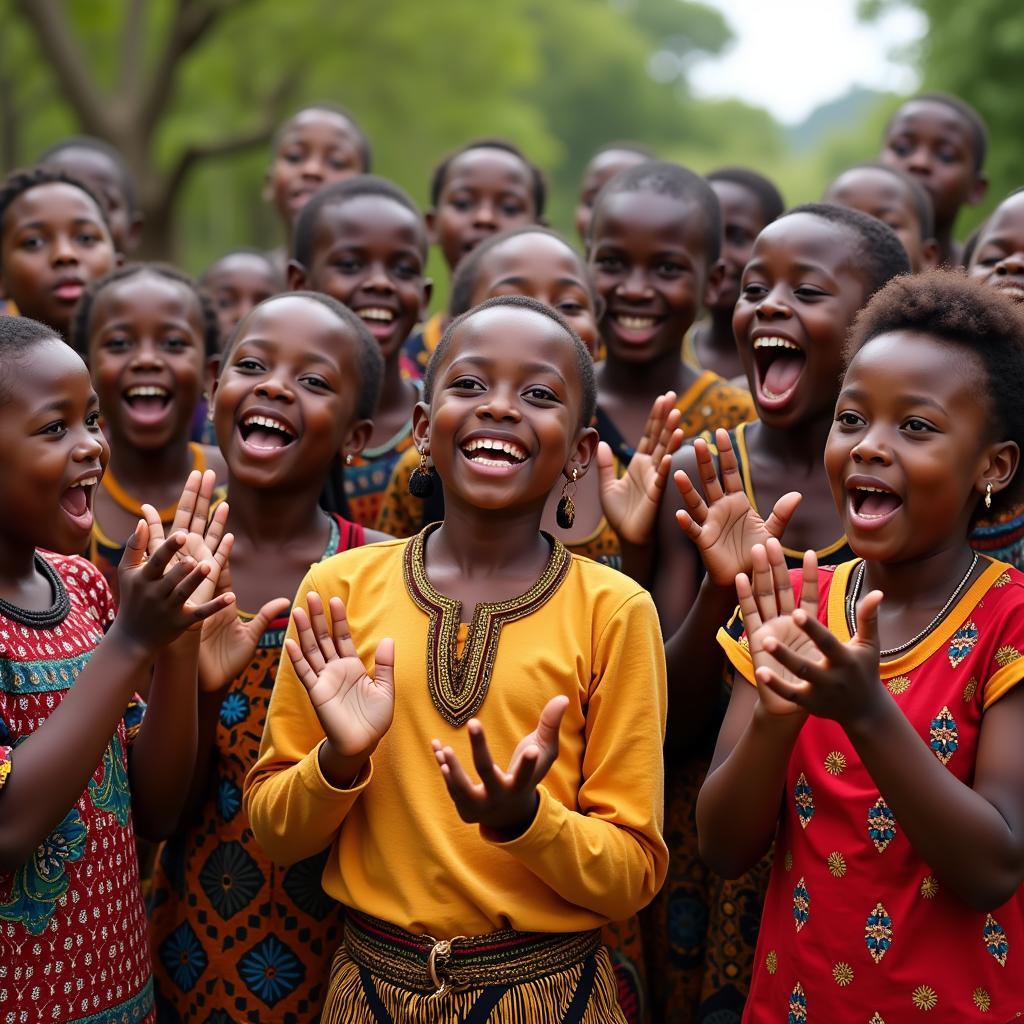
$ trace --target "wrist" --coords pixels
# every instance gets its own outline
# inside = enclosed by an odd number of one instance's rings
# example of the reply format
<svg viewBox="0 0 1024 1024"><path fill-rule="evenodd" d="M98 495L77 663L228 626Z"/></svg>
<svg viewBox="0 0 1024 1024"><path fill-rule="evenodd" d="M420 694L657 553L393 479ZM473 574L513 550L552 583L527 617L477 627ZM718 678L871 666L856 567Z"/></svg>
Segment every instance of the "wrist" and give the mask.
<svg viewBox="0 0 1024 1024"><path fill-rule="evenodd" d="M318 753L318 765L324 778L332 788L343 790L352 788L363 768L372 755L372 749L357 755L347 755L339 753L332 745L329 739L325 739L320 745Z"/></svg>
<svg viewBox="0 0 1024 1024"><path fill-rule="evenodd" d="M498 827L484 827L485 836L496 842L510 842L519 838L528 831L536 819L540 804L540 793L535 789L532 794L532 798L527 811L520 817L516 817L511 823Z"/></svg>
<svg viewBox="0 0 1024 1024"><path fill-rule="evenodd" d="M854 714L846 716L839 723L855 745L863 739L877 734L879 725L896 706L889 693L878 677L862 706L858 708Z"/></svg>
<svg viewBox="0 0 1024 1024"><path fill-rule="evenodd" d="M137 669L142 669L152 665L159 651L135 635L116 618L104 638L103 643L118 649L119 656L125 665Z"/></svg>
<svg viewBox="0 0 1024 1024"><path fill-rule="evenodd" d="M771 714L760 701L755 705L751 720L751 729L775 744L793 745L809 716L806 711L801 710L788 714ZM740 685L739 680L735 685Z"/></svg>

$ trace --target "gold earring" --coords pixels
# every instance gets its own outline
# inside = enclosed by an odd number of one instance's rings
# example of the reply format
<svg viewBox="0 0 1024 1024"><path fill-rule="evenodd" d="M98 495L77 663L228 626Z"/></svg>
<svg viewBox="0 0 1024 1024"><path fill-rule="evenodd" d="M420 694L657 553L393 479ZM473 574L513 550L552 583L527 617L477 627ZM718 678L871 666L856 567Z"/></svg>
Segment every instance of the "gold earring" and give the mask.
<svg viewBox="0 0 1024 1024"><path fill-rule="evenodd" d="M350 452L345 455L345 464L350 467L353 463L353 456Z"/></svg>
<svg viewBox="0 0 1024 1024"><path fill-rule="evenodd" d="M572 527L575 517L575 507L573 499L576 491L576 484L579 474L579 468L574 465L571 478L564 486L562 496L559 501L556 510L556 522L561 529L568 530Z"/></svg>
<svg viewBox="0 0 1024 1024"><path fill-rule="evenodd" d="M986 509L991 509L992 503L993 485L991 481L986 484L986 491L984 499L984 502Z"/></svg>
<svg viewBox="0 0 1024 1024"><path fill-rule="evenodd" d="M419 464L410 477L407 485L410 494L421 499L425 499L431 496L434 490L435 474L433 467L429 464L426 450L421 450Z"/></svg>

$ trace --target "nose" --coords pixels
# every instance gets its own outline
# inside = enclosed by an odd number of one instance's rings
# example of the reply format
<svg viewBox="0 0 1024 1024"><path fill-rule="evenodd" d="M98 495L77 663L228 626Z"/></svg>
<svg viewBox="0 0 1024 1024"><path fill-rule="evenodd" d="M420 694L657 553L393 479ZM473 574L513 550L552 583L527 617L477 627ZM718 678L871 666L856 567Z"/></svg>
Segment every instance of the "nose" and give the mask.
<svg viewBox="0 0 1024 1024"><path fill-rule="evenodd" d="M997 274L1002 275L1017 275L1024 274L1024 251L1019 251L1006 256L997 264L995 269Z"/></svg>
<svg viewBox="0 0 1024 1024"><path fill-rule="evenodd" d="M104 446L104 442L101 436L83 428L79 433L72 454L75 461L83 463L96 462L100 460Z"/></svg>
<svg viewBox="0 0 1024 1024"><path fill-rule="evenodd" d="M163 366L163 359L159 348L152 339L142 338L134 348L131 366L136 369L143 369Z"/></svg>
<svg viewBox="0 0 1024 1024"><path fill-rule="evenodd" d="M62 232L56 235L52 252L52 261L56 265L78 264L78 253L70 235Z"/></svg>
<svg viewBox="0 0 1024 1024"><path fill-rule="evenodd" d="M324 162L320 155L316 153L308 153L302 163L301 168L302 178L318 181L324 180Z"/></svg>
<svg viewBox="0 0 1024 1024"><path fill-rule="evenodd" d="M489 200L483 199L474 206L473 217L474 225L481 228L489 229L493 229L497 227L496 211L493 203Z"/></svg>
<svg viewBox="0 0 1024 1024"><path fill-rule="evenodd" d="M756 306L756 316L762 320L777 320L788 319L792 314L790 306L785 302L777 289L773 289L768 292Z"/></svg>
<svg viewBox="0 0 1024 1024"><path fill-rule="evenodd" d="M625 278L618 287L618 292L621 297L627 300L638 301L648 299L652 296L653 292L643 268L639 266L635 266L630 269Z"/></svg>
<svg viewBox="0 0 1024 1024"><path fill-rule="evenodd" d="M491 390L486 393L483 400L477 407L476 414L480 419L493 421L518 422L523 418L512 390L499 387Z"/></svg>
<svg viewBox="0 0 1024 1024"><path fill-rule="evenodd" d="M272 401L291 401L293 397L292 389L287 382L277 375L270 375L257 383L254 389L255 394Z"/></svg>
<svg viewBox="0 0 1024 1024"><path fill-rule="evenodd" d="M931 155L928 147L922 144L914 147L909 155L907 162L907 169L913 173L925 175L930 174L932 168L931 163Z"/></svg>
<svg viewBox="0 0 1024 1024"><path fill-rule="evenodd" d="M374 261L369 265L367 276L364 282L364 287L371 290L390 293L394 291L394 288L386 267L382 262Z"/></svg>
<svg viewBox="0 0 1024 1024"><path fill-rule="evenodd" d="M865 431L851 451L851 456L856 464L870 463L885 465L891 463L891 454L890 449L881 435L881 429L876 426L871 426Z"/></svg>

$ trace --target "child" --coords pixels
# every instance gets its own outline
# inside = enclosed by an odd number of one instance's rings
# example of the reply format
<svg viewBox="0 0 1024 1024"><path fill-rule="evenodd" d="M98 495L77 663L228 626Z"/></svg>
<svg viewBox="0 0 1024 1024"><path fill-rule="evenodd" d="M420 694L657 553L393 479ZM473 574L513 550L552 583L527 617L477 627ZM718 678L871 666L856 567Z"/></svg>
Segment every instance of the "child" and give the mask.
<svg viewBox="0 0 1024 1024"><path fill-rule="evenodd" d="M400 368L401 348L429 304L431 284L424 274L428 240L419 210L406 193L393 183L371 175L326 187L304 210L297 223L289 279L293 289L308 288L333 296L362 318L384 356L384 373L378 404L373 416L373 432L363 453L354 453L345 470L345 493L350 517L367 527L376 526L383 494L399 456L412 445L412 414L422 392L419 385L403 378Z"/></svg>
<svg viewBox="0 0 1024 1024"><path fill-rule="evenodd" d="M60 141L46 149L38 159L37 165L52 168L86 184L104 207L115 249L123 255L130 255L140 244L144 216L139 205L137 185L121 154L106 142L87 136L75 136Z"/></svg>
<svg viewBox="0 0 1024 1024"><path fill-rule="evenodd" d="M935 239L934 219L931 200L928 193L916 178L894 166L888 164L868 162L854 166L843 172L828 185L823 196L823 201L855 209L881 220L893 229L906 249L913 274L937 266L938 244Z"/></svg>
<svg viewBox="0 0 1024 1024"><path fill-rule="evenodd" d="M125 602L118 615L101 575L74 553L83 549L90 533L92 500L109 454L86 366L50 327L28 319L1 316L0 335L3 398L0 407L0 519L5 561L0 576L0 891L0 989L5 1016L11 1020L154 1020L149 953L133 838L134 828L155 838L167 834L180 807L195 748L197 633L186 630L232 602L230 593L213 598L220 562L231 542L209 534L215 556L202 564L180 554L187 537L178 531L166 543L145 518L135 523L120 576ZM179 521L187 529L213 483L195 474L183 494ZM152 670L149 711L132 694Z"/></svg>
<svg viewBox="0 0 1024 1024"><path fill-rule="evenodd" d="M589 226L595 201L600 191L609 180L622 171L656 159L655 153L647 148L630 142L608 144L596 151L584 170L581 182L580 193L575 212L575 225L581 241L586 248L588 240Z"/></svg>
<svg viewBox="0 0 1024 1024"><path fill-rule="evenodd" d="M756 172L743 167L727 167L710 172L706 177L719 202L722 224L721 258L724 264L722 279L707 298L708 320L696 325L688 334L689 350L685 353L689 362L696 367L711 370L727 380L745 386L745 377L732 329L733 310L739 297L740 280L755 240L762 229L781 215L785 207L782 197L772 182Z"/></svg>
<svg viewBox="0 0 1024 1024"><path fill-rule="evenodd" d="M718 202L709 185L693 172L671 163L649 162L617 175L601 192L594 207L588 258L604 307L599 327L607 350L606 359L596 367L598 394L597 428L620 462L628 464L642 435L654 400L669 388L679 395L680 426L687 437L720 426L731 427L755 417L750 393L730 385L710 371L697 372L680 359L682 339L693 324L707 287L716 288L723 272L719 259L721 231Z"/></svg>
<svg viewBox="0 0 1024 1024"><path fill-rule="evenodd" d="M191 472L213 468L217 481L224 481L225 469L219 451L190 442L192 419L203 388L206 360L216 346L217 328L212 306L190 278L171 267L155 264L130 264L115 271L89 286L76 311L72 332L75 347L86 352L112 452L109 469L98 487L89 558L104 574L117 600L117 568L125 548L117 539L126 535L139 515L143 499L157 507L161 523L170 524L175 510L174 496Z"/></svg>
<svg viewBox="0 0 1024 1024"><path fill-rule="evenodd" d="M981 202L987 189L987 180L983 168L988 142L986 127L978 113L959 97L939 93L926 93L910 99L897 110L886 127L880 159L886 163L904 170L919 180L929 194L933 204L935 235L938 246L938 265L954 266L960 263L959 247L953 236L954 225L961 207Z"/></svg>
<svg viewBox="0 0 1024 1024"><path fill-rule="evenodd" d="M1010 301L950 273L933 273L890 283L860 314L849 341L849 361L826 451L826 470L850 543L862 558L819 571L813 551L789 574L778 541L752 549L753 577L736 576L748 646L721 637L739 676L697 810L701 852L716 869L732 875L756 860L775 839L775 852L745 1022L782 1020L907 1021L923 1010L947 1021L1007 1021L1024 1012L1024 867L1024 766L1015 754L1023 725L1024 576L1006 564L979 557L968 546L969 529L980 508L1013 502L1024 429L1019 396L1024 383L1024 321Z"/></svg>
<svg viewBox="0 0 1024 1024"><path fill-rule="evenodd" d="M331 959L341 939L340 909L319 888L325 854L278 871L256 844L241 805L242 783L256 759L290 605L274 597L297 587L311 564L365 542L387 538L318 509L318 497L338 451L358 451L366 439L383 362L376 343L357 316L327 296L304 292L267 299L245 318L226 355L214 397L214 419L227 463L232 527L231 580L240 608L260 609L255 615L228 608L205 623L202 648L198 763L182 828L164 846L154 882L152 938L157 993L167 1021L206 1019L210 1014L264 1023L315 1020L324 997ZM180 956L186 940L192 945L191 967L184 967ZM269 963L276 968L271 981L262 969Z"/></svg>
<svg viewBox="0 0 1024 1024"><path fill-rule="evenodd" d="M38 168L11 173L0 188L0 287L8 300L22 315L41 321L66 339L74 310L86 286L112 269L117 259L103 207L86 187L58 171Z"/></svg>
<svg viewBox="0 0 1024 1024"><path fill-rule="evenodd" d="M760 420L716 435L723 473L729 484L729 499L719 505L714 521L739 544L745 529L769 530L778 538L786 529L787 555L799 563L799 548L814 548L823 562L843 561L850 553L821 466L842 368L842 343L858 309L893 276L909 272L909 259L894 232L875 218L841 207L814 203L794 209L761 231L745 270L734 316L735 333ZM672 859L669 881L651 910L649 971L664 1021L686 1021L720 1012L740 1013L748 986L767 865L729 884L709 875L696 852L692 820L697 792L706 772L721 706L723 661L708 645L733 610L732 569L710 565L701 583L701 547L690 526L694 480L707 488L715 478L711 451L700 441L675 455L681 488L664 498L653 564L658 566L651 585L667 639L666 652L674 696L669 724L667 822ZM681 538L676 513L681 514L689 536ZM765 527L757 510L774 510ZM804 496L797 508L794 487Z"/></svg>
<svg viewBox="0 0 1024 1024"><path fill-rule="evenodd" d="M465 255L488 236L517 227L542 222L547 194L546 182L541 171L513 144L497 139L479 139L470 142L444 158L433 172L430 187L430 208L425 215L431 243L437 245L451 274ZM412 379L420 380L449 320L445 313L437 313L405 343L403 370Z"/></svg>
<svg viewBox="0 0 1024 1024"><path fill-rule="evenodd" d="M446 519L412 539L370 546L314 566L300 588L257 762L246 781L246 803L257 839L275 860L288 863L330 847L323 887L349 908L323 1015L324 1024L441 1019L531 1023L620 1021L611 966L596 929L611 918L626 918L652 897L666 868L660 827L664 676L656 615L647 594L620 573L574 555L538 528L555 481L587 468L595 447L592 366L585 347L561 316L535 300L507 295L479 306L451 323L427 370L424 404L416 408L416 436L446 487ZM483 781L474 786L462 765L471 758ZM478 444L487 439L509 445L507 451ZM375 650L374 681L363 670Z"/></svg>

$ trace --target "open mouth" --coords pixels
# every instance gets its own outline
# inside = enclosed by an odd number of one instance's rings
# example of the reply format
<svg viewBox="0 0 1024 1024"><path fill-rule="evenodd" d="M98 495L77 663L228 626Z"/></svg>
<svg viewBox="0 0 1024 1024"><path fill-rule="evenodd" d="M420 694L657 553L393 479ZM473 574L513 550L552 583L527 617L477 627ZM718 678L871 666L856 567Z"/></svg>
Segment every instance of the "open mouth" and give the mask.
<svg viewBox="0 0 1024 1024"><path fill-rule="evenodd" d="M786 338L773 336L756 338L753 343L758 398L763 406L770 409L780 408L788 402L797 388L806 364L806 357L800 346Z"/></svg>
<svg viewBox="0 0 1024 1024"><path fill-rule="evenodd" d="M899 509L903 503L901 498L890 490L875 486L859 485L848 488L848 496L851 518L862 528L877 528L887 522Z"/></svg>
<svg viewBox="0 0 1024 1024"><path fill-rule="evenodd" d="M528 452L517 443L497 438L475 438L465 443L460 449L465 458L476 466L492 470L507 471L524 463L528 458Z"/></svg>
<svg viewBox="0 0 1024 1024"><path fill-rule="evenodd" d="M660 328L664 318L655 316L616 312L611 315L611 319L615 325L618 336L628 344L644 344L650 341Z"/></svg>
<svg viewBox="0 0 1024 1024"><path fill-rule="evenodd" d="M93 496L100 479L99 474L79 481L67 488L60 498L60 505L67 515L81 528L87 530L91 529L93 520L92 505Z"/></svg>
<svg viewBox="0 0 1024 1024"><path fill-rule="evenodd" d="M168 389L157 385L142 385L129 388L124 393L124 400L131 411L134 418L147 422L157 421L162 418L171 402L172 396Z"/></svg>
<svg viewBox="0 0 1024 1024"><path fill-rule="evenodd" d="M1002 293L1013 300L1018 303L1024 304L1024 282L1012 281L1014 282L998 283L993 286Z"/></svg>
<svg viewBox="0 0 1024 1024"><path fill-rule="evenodd" d="M239 431L245 446L260 451L274 451L282 449L293 443L297 435L289 425L276 418L260 414L252 414L244 418L239 425Z"/></svg>
<svg viewBox="0 0 1024 1024"><path fill-rule="evenodd" d="M393 329L396 315L392 310L382 307L363 307L354 311L366 323L372 334L376 337L387 337Z"/></svg>

